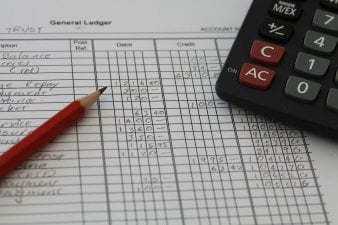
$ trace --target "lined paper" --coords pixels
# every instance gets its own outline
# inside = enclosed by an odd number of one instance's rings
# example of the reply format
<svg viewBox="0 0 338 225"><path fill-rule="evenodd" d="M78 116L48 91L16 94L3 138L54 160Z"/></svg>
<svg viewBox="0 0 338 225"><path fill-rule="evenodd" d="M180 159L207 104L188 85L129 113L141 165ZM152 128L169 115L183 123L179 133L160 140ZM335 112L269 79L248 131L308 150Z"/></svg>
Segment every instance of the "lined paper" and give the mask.
<svg viewBox="0 0 338 225"><path fill-rule="evenodd" d="M0 89L1 113L0 126L1 153L73 100L103 86L109 86L97 103L83 119L21 166L0 183L0 224L187 224L328 224L328 219L308 147L302 131L241 108L227 104L216 96L214 86L234 38L139 38L135 39L108 39L2 40L0 56L2 81Z"/></svg>

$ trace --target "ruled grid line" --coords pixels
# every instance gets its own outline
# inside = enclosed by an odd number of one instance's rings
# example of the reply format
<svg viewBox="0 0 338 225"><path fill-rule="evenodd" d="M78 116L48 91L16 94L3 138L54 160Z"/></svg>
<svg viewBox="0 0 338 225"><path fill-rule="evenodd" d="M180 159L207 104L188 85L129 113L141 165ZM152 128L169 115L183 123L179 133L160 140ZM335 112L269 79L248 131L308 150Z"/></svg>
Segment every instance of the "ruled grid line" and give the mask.
<svg viewBox="0 0 338 225"><path fill-rule="evenodd" d="M190 161L190 156L189 152L187 152L187 156L189 161L189 170L190 174L189 174L192 178L192 184L193 188L192 189L194 193L196 207L196 211L199 225L202 225L200 210L201 211L198 201L196 184L195 179L193 175L192 169L192 165ZM183 69L181 51L172 51L171 50L170 55L172 58L172 53L174 52L178 54L178 60L179 62L175 64L172 60L172 62L173 66L178 64L179 68L178 70L173 69L174 72L182 72L183 74ZM189 123L192 127L192 122L191 109L188 104L187 108L189 113L188 114L189 119L187 122L183 122L185 121L182 115L182 118L181 116L183 127L183 131L186 135L187 132L185 125ZM196 144L194 134L191 140L195 141L194 142L194 146L191 147L192 150L196 150ZM188 99L188 95L187 90L183 91L184 94L186 99ZM184 141L185 139L184 147L188 146L186 137L185 135ZM180 100L179 104L180 104L179 108L181 108L181 104L182 102ZM185 87L185 81L183 78L183 84ZM176 82L177 82L176 76L175 78ZM180 93L178 89L177 93ZM203 189L204 188L200 189L203 190Z"/></svg>
<svg viewBox="0 0 338 225"><path fill-rule="evenodd" d="M240 151L243 156L243 153L241 152L241 148L239 140L238 133L236 132L236 128L233 114L231 105L228 105L230 117L232 122L233 127L236 141L236 148L237 146L239 153ZM223 62L221 56L218 45L217 40L214 40L215 45L217 50L217 55L219 59L219 63L221 67ZM251 210L253 214L253 221L255 225L257 224L257 220L256 218L255 211L251 198L250 200L251 206ZM231 175L229 175L230 179L232 195L235 196L235 194L233 186L233 180L231 177ZM237 206L237 202L235 200L235 205L237 217L240 215L239 210L240 207ZM228 170L229 172L229 163L227 159L226 165L227 163ZM243 168L244 168L243 161L241 163ZM224 150L224 155L226 155L226 153ZM217 115L217 111L216 109L216 113ZM224 146L224 142L223 140L223 144ZM221 131L221 128L220 129Z"/></svg>
<svg viewBox="0 0 338 225"><path fill-rule="evenodd" d="M112 100L114 99L113 92L114 94L113 85L113 79L110 66L111 65L110 58L110 54L108 50L107 52L107 58L109 71L110 79L110 86L112 91L111 96ZM125 195L124 184L123 177L122 179L119 175L119 179L121 180L122 191L123 199L123 203L126 201ZM120 174L122 174L121 159L120 151L118 151L118 158L119 164L118 164L120 171L119 169ZM124 219L127 220L127 209L126 204L123 204L123 205ZM117 118L113 116L114 117L112 117L116 125L115 127L116 133L116 134L118 133ZM119 137L120 136L116 135L117 142L116 144L118 150L119 148ZM115 103L113 100L113 111L115 115ZM115 58L117 58L117 54L115 51ZM116 87L119 88L121 87ZM105 157L108 158L110 157ZM114 150L116 150L115 148Z"/></svg>
<svg viewBox="0 0 338 225"><path fill-rule="evenodd" d="M311 153L308 148L308 144L307 144L305 136L303 131L301 129L300 133L301 131L302 138L306 152L306 155L309 162L312 174L315 184L315 186L317 190L318 196L320 200L320 204L322 208L323 214L328 225L330 223L328 218L328 214L326 210L325 206L320 189L320 187L318 183L318 178L315 174L315 170L312 162L313 162L311 158L310 157L310 153ZM308 202L307 205L309 205Z"/></svg>
<svg viewBox="0 0 338 225"><path fill-rule="evenodd" d="M277 193L275 191L275 196L276 196L275 200L277 203L278 207L278 211L280 215L280 219L282 223L285 223L283 217L281 216L282 214L280 205L277 197ZM277 167L278 174L279 178L279 181L282 183L282 178L281 174L282 174L279 168ZM270 141L270 142L272 146L273 140L273 136L272 138L270 132L267 132L268 133L268 137ZM283 196L286 202L287 202L285 195L284 185L282 184L282 186ZM263 123L268 127L268 123L265 116L262 118L264 119ZM274 155L275 161L277 161L276 156L277 155ZM288 207L288 213L290 214L290 210ZM290 217L290 219L292 223L292 218L290 215L289 219ZM265 157L266 156L266 152L264 152ZM274 165L277 165L275 162ZM278 147L280 146L278 145L277 145ZM263 131L265 132L267 131ZM280 144L279 142L278 144Z"/></svg>
<svg viewBox="0 0 338 225"><path fill-rule="evenodd" d="M167 208L164 201L162 203L162 205L164 210L164 214L165 224L168 225L168 219ZM160 174L162 174L161 168L160 167L159 158L158 154L156 154L156 158L157 162L156 166L157 166L159 173ZM149 92L149 87L147 86L148 91L147 95L148 97L148 101L149 109L151 104L150 95L153 94L157 94L153 92ZM141 55L143 66L143 71L146 71L144 56L143 50L142 52L141 50ZM162 178L162 175L160 175L159 178L160 184L162 188L163 189L165 182ZM152 194L153 198L153 207L156 208L155 196L153 192ZM154 115L150 115L151 121L151 125L154 126L154 121L155 117L152 116ZM164 192L162 190L161 192L161 196L162 200L166 199L165 198ZM159 217L157 211L157 210L155 210L155 216L157 220L157 222ZM153 129L152 134L155 137L155 132ZM145 73L145 78L147 81L147 73ZM142 133L145 135L148 133L145 131ZM150 164L149 156L148 158L147 156L148 162ZM156 43L154 43L154 46L156 50ZM155 138L155 145L156 143L157 139ZM134 53L134 58L136 61L135 55ZM159 70L158 62L157 65L157 66ZM149 169L149 173L151 173L150 171L150 167ZM163 98L162 101L164 100Z"/></svg>
<svg viewBox="0 0 338 225"><path fill-rule="evenodd" d="M108 220L108 224L110 225L112 224L112 220L110 212L111 211L110 206L110 198L108 193L109 191L108 185L106 163L105 152L105 148L103 134L103 130L102 126L103 126L100 108L101 108L100 99L98 99L97 102L97 109L99 124L99 129L100 127L99 133L101 142L102 156L102 165L104 173L104 184L106 195L107 215ZM98 78L96 61L95 50L94 40L91 40L92 53L93 59L93 65L95 82L96 90L100 88L98 84Z"/></svg>
<svg viewBox="0 0 338 225"><path fill-rule="evenodd" d="M224 204L226 209L227 214L229 215L229 207L227 203L226 198L228 198L224 192L223 190L222 192L222 196L224 200ZM221 132L221 128L219 122L218 124L218 128L217 135L219 132L220 136L222 136L220 130ZM225 157L225 159L228 171L229 171L229 169L227 157ZM232 222L229 217L226 222L230 225L232 224ZM231 188L232 192L232 195L234 195L231 178L230 179ZM224 182L221 182L221 186L224 191L226 189L223 183ZM209 75L209 85L212 86L212 81ZM218 120L219 120L219 116L216 110L215 113L216 111L215 115L217 119ZM217 50L217 56L220 62L219 52ZM224 142L223 138L221 138L223 146L226 146ZM215 103L215 97L216 96L212 95L212 99ZM216 49L218 49L216 41L214 41L214 43L216 47ZM206 57L205 52L204 50L203 53L204 57ZM219 170L219 175L221 180L221 174ZM225 155L225 148L222 153ZM236 212L238 216L238 211L236 211ZM209 124L210 126L211 128L211 124ZM214 137L213 137L214 139L216 138ZM208 72L210 72L209 70ZM221 67L221 64L220 65ZM214 144L215 146L215 143Z"/></svg>
<svg viewBox="0 0 338 225"><path fill-rule="evenodd" d="M143 190L142 192L145 215L147 223L149 223L148 215L147 211L149 210L150 212L150 209L147 209L146 202L145 194ZM152 179L153 175L151 169L150 171L150 166L149 157L147 158L148 166L146 166L148 172L151 174L149 178L150 181L147 182L150 182L152 185ZM137 84L139 80L138 75L139 73L136 68L135 57L135 52L130 53L132 54L134 62L134 66L136 75L136 78ZM142 191L145 185L143 181L143 177L141 175L140 178L142 187ZM154 203L155 201L154 192L152 192L152 196L153 200L152 202L155 209L155 204ZM157 211L155 210L155 214L154 218L157 223L158 223ZM138 157L138 160L140 171L142 171L141 168L141 164L140 157ZM138 150L138 142L137 135L135 135L135 139L137 147ZM138 102L140 107L140 110L143 111L142 104L142 102ZM146 144L149 143L145 137L145 146L149 146ZM138 93L140 93L140 86L137 87ZM144 136L145 134L145 129L142 131L141 132ZM141 115L142 121L144 121L144 115ZM136 123L134 123L134 127L136 131ZM147 94L149 95L149 90ZM131 95L132 95L131 91L130 94ZM141 142L143 143L142 139ZM132 87L130 86L129 86L130 88Z"/></svg>
<svg viewBox="0 0 338 225"><path fill-rule="evenodd" d="M205 223L207 221L210 225L211 223L211 215L208 201L206 201L207 196L206 195L207 190L206 189L206 182L201 172L202 172L202 165L198 163L199 169L199 176L201 179L202 186L203 190L203 195L205 203L205 207L207 212L207 220L201 220L202 223ZM205 142L203 139L202 143L198 144L197 142L199 138L195 137L197 136L197 133L194 129L193 133L194 141L196 147L200 145L201 149L205 149ZM187 59L188 62L190 62L187 69L191 74L192 72L192 68L188 51L183 52L182 50L182 53L184 53L184 59ZM198 100L196 94L196 90L194 84L194 80L192 83L192 92L194 100L192 102L197 104L198 106ZM197 110L197 115L194 115L194 118L197 117L200 119L199 110L198 108ZM200 127L201 129L200 122L199 120L197 124L198 125L199 125L197 129L195 130L199 130ZM199 156L199 152L197 149L196 154L198 158ZM191 120L190 123L193 128L193 123L192 125L193 120ZM202 102L205 101L205 99L202 99ZM190 118L192 118L192 116L190 113ZM181 60L181 64L183 65L182 62ZM205 94L203 97L205 98ZM184 71L181 72L184 73ZM190 107L189 110L191 110ZM190 89L185 89L188 90ZM202 91L204 90L199 90ZM215 215L218 216L220 215Z"/></svg>
<svg viewBox="0 0 338 225"><path fill-rule="evenodd" d="M274 222L272 217L271 206L266 198L266 203L268 210L269 218L271 225ZM269 162L266 160L262 163L266 163L268 166L268 172L271 173L269 165ZM249 124L249 131L251 135L252 142L253 142L252 131ZM256 115L253 115L253 116L255 119L255 124L258 126L257 118ZM263 184L263 188L266 196L267 196L267 191ZM261 134L258 135L258 137L260 138L260 142L263 138L262 139ZM247 111L245 111L247 117L249 117L249 115ZM272 189L274 193L275 197L276 195L275 189ZM262 175L260 178L261 182L263 181ZM272 183L272 178L268 178ZM263 154L265 157L265 152ZM253 123L252 120L251 123ZM256 154L256 151L255 152ZM278 202L277 203L278 205ZM283 221L282 222L283 224Z"/></svg>
<svg viewBox="0 0 338 225"><path fill-rule="evenodd" d="M128 208L127 215L128 215L126 219L128 225L129 224L130 224L129 214L128 211L133 211L134 214L133 214L136 219L137 219L136 207L135 194L134 186L133 186L131 182L132 190L130 193L132 194L132 198L131 202L133 203L133 209ZM128 160L129 164L125 167L128 167L129 171L129 175L128 173L126 174L132 177L130 178L134 178L133 175L132 168L131 159L132 158L128 157ZM118 69L120 71L122 67L122 64L118 63L124 58L125 60L125 55L119 56L119 51L117 51ZM126 118L124 118L124 124L125 140L127 140L127 127ZM123 114L124 116L126 111L125 106L126 102L122 102L123 112ZM127 75L128 86L130 89L129 80L129 75L127 71L126 75ZM128 142L127 143L127 150L131 149L130 148L130 146ZM121 86L121 90L122 92L122 88ZM124 176L123 179L125 179ZM140 173L141 175L141 170ZM126 187L128 187L127 185ZM129 154L128 155L129 157ZM121 166L122 168L122 165ZM126 182L125 183L126 185Z"/></svg>
<svg viewBox="0 0 338 225"><path fill-rule="evenodd" d="M287 205L287 210L290 215L289 218L292 224L294 222L292 217L291 215L291 211L289 207L290 205L287 200L287 196L284 188L283 187L284 198ZM288 175L290 182L291 182L290 172L292 172L292 170L291 170L287 167L286 166L286 171ZM296 195L293 187L291 187L293 195ZM285 160L285 154L286 153L282 152L284 158ZM287 131L285 126L284 125L283 130ZM278 131L277 133L277 137L280 138ZM299 206L297 206L297 210L299 210ZM291 150L291 145L288 145L290 148ZM277 131L277 128L276 129ZM282 145L281 146L282 148Z"/></svg>
<svg viewBox="0 0 338 225"><path fill-rule="evenodd" d="M223 224L222 223L220 219L220 215L223 213L220 210L220 209L219 205L217 201L215 188L214 183L214 177L211 172L211 169L209 175L211 178L211 186L213 190L214 200L216 206L217 212L217 220L219 225ZM208 68L207 60L203 61L197 60L197 65L204 65L206 68L202 71L207 71L208 75L210 72ZM213 145L215 145L214 135L212 131L211 125L209 124L210 131L209 132L213 140L212 141ZM203 128L201 121L202 121L200 113L199 112L200 127L203 133L204 133ZM206 58L205 51L199 51L198 53L201 53L202 57ZM201 56L198 56L197 52L195 49L194 56L197 58L201 58ZM212 90L213 86L211 83L207 83L206 86L208 86ZM207 117L210 122L211 119L211 114L210 116L207 110ZM207 96L203 87L202 85L202 88L203 96ZM210 160L208 156L207 160L209 165L208 166L210 170ZM213 95L211 95L209 100L213 100L214 101ZM198 69L198 73L201 74L201 70L199 66ZM216 164L219 168L219 164L217 159ZM221 177L220 172L218 172L218 176ZM213 154L217 155L214 149ZM225 199L224 193L223 192L222 195ZM204 101L207 101L206 97L205 97ZM223 183L222 185L221 183L222 188L224 187Z"/></svg>
<svg viewBox="0 0 338 225"><path fill-rule="evenodd" d="M122 190L124 198L123 197L124 203L125 220L127 225L129 223L128 214L129 213L127 213L129 209L127 209L127 205L125 203L127 196L126 198L125 184L124 186L125 181L123 175L121 179L122 185ZM118 148L119 155L120 169L121 167L120 172L122 175L122 156L121 158L119 149L121 149L119 145ZM119 59L116 51L115 53L116 58L117 62L117 65L119 65ZM120 80L119 66L117 66L118 73L118 77ZM118 91L122 91L122 88L120 84ZM114 110L115 108L115 101L113 101L114 103ZM122 111L124 117L124 108ZM113 95L114 91L112 88L112 93ZM122 117L123 121L125 118ZM123 125L120 126L120 127L121 128ZM113 98L115 97L113 96L112 96ZM121 129L120 131L122 131ZM125 126L124 127L125 129ZM117 136L118 138L118 135Z"/></svg>
<svg viewBox="0 0 338 225"><path fill-rule="evenodd" d="M82 223L85 225L85 217L84 213L85 213L84 209L83 190L82 181L81 166L79 141L79 135L78 122L76 122L75 127L76 131L75 131L77 146L77 151L78 169L80 186L81 204L81 213ZM71 66L72 74L73 88L73 100L76 100L75 91L75 86L74 75L73 66ZM70 57L71 65L73 64L72 52L71 47L71 41L69 41Z"/></svg>
<svg viewBox="0 0 338 225"><path fill-rule="evenodd" d="M296 195L294 187L292 187L292 193L294 194L295 198L295 200L297 204L296 203L297 212L300 213L300 210L296 199ZM292 148L291 144L290 143L291 143L289 137L289 135L287 135L287 138L289 142L289 144L288 146L291 148ZM293 221L293 219L290 215L290 219L292 223ZM290 173L289 172L288 170L289 175L288 173L289 177L290 177ZM291 177L290 179L290 183L291 181ZM286 201L287 203L289 202L287 201ZM293 155L292 156L294 159ZM296 167L296 162L295 165ZM292 155L292 152L291 153ZM290 213L291 215L291 212Z"/></svg>
<svg viewBox="0 0 338 225"><path fill-rule="evenodd" d="M170 128L169 121L168 111L164 110L166 119L166 122L168 134L169 143L170 145L171 159L174 166L173 168L174 172L175 180L175 184L177 192L178 198L181 221L182 225L186 225L185 219L186 217L184 213L183 208L181 190L179 184L177 165L175 157L173 145L172 132ZM167 109L165 94L164 95L163 80L162 72L160 69L160 64L158 52L158 48L156 42L156 40L153 40L154 45L155 49L156 60L158 65L158 70L160 78L160 82L161 86L163 103L164 109L166 109Z"/></svg>
<svg viewBox="0 0 338 225"><path fill-rule="evenodd" d="M254 206L252 198L251 191L249 184L248 178L246 173L245 166L243 159L242 144L241 146L240 141L238 133L236 126L236 122L234 118L233 106L232 105L228 105L230 117L232 122L235 135L236 139L236 143L238 148L239 153L241 156L241 163L242 167L244 170L244 176L246 180L246 185L249 197L251 211L253 215L253 223L256 225L258 224L257 219L256 211ZM222 67L223 63L222 58L223 55L221 55L217 40L215 38L214 42L217 49L217 55L219 59L220 66ZM238 206L236 205L237 214L238 218L240 214L238 210ZM234 194L234 189L233 192Z"/></svg>

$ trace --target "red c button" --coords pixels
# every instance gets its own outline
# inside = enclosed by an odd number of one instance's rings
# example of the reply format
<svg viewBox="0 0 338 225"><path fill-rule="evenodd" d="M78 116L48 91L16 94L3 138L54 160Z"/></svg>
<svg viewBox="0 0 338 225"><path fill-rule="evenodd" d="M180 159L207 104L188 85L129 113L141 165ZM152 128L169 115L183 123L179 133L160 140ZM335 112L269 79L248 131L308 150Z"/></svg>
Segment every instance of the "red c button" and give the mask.
<svg viewBox="0 0 338 225"><path fill-rule="evenodd" d="M260 63L272 65L276 65L280 63L283 57L285 52L285 48L284 47L273 44L266 42L255 40L252 45L250 53L250 57L251 59Z"/></svg>

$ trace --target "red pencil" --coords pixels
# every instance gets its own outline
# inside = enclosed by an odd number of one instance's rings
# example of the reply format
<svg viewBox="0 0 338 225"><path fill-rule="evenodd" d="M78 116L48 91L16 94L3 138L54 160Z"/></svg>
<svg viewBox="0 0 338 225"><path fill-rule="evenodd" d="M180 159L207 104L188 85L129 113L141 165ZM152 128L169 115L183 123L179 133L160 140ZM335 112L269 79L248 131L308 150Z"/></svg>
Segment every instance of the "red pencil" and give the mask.
<svg viewBox="0 0 338 225"><path fill-rule="evenodd" d="M104 91L108 87L104 87L88 95L74 101L67 106L31 133L9 149L0 156L0 178L4 177L12 170L18 166L42 147L53 139L63 131L85 115L85 113Z"/></svg>

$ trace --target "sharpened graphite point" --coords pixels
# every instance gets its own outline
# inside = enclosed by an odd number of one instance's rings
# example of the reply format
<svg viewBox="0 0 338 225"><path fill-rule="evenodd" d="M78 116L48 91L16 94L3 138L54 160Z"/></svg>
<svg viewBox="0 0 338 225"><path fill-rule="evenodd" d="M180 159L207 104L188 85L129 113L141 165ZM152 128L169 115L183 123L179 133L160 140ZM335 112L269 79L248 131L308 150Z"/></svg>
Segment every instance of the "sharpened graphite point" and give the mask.
<svg viewBox="0 0 338 225"><path fill-rule="evenodd" d="M100 94L102 94L107 88L108 87L104 87L100 89L99 90Z"/></svg>

